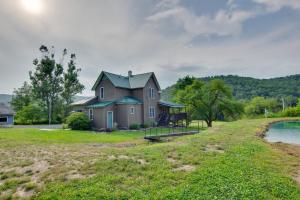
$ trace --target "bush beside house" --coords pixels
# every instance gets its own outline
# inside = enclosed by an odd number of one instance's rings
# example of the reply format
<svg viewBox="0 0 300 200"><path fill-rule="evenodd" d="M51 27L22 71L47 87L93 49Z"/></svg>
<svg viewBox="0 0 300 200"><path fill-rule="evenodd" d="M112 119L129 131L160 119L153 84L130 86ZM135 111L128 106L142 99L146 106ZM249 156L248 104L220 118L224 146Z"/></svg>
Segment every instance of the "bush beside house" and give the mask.
<svg viewBox="0 0 300 200"><path fill-rule="evenodd" d="M90 130L91 128L91 122L87 115L84 113L78 112L74 112L76 113L72 113L69 117L68 115L66 122L69 128L71 128L73 130Z"/></svg>

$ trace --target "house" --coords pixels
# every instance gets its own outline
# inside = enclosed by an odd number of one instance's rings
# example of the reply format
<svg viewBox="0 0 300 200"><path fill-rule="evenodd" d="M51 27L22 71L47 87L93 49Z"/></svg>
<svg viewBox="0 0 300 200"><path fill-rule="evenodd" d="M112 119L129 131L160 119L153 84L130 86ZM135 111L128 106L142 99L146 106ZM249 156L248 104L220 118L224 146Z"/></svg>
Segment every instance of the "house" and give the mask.
<svg viewBox="0 0 300 200"><path fill-rule="evenodd" d="M136 124L140 125L144 124L163 123L167 115L163 113L169 112L171 108L182 108L183 106L175 103L162 101L160 99L161 89L157 79L153 72L133 75L132 71L129 71L127 76L124 76L102 71L91 89L95 92L95 96L72 104L72 111L85 112L93 122L93 127L97 129L105 129L120 128L128 129L132 124Z"/></svg>
<svg viewBox="0 0 300 200"><path fill-rule="evenodd" d="M3 103L0 103L0 127L9 127L13 125L14 123L14 113L8 106Z"/></svg>

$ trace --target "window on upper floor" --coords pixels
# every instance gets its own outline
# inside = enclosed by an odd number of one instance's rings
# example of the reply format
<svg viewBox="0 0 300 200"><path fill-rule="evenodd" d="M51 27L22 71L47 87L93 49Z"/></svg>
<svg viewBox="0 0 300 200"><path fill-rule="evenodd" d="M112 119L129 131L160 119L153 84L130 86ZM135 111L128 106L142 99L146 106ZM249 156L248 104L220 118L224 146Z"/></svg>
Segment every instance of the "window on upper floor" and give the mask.
<svg viewBox="0 0 300 200"><path fill-rule="evenodd" d="M155 96L154 88L150 87L149 90L149 96L152 100L153 98L154 100Z"/></svg>
<svg viewBox="0 0 300 200"><path fill-rule="evenodd" d="M104 87L100 87L100 99L104 99Z"/></svg>
<svg viewBox="0 0 300 200"><path fill-rule="evenodd" d="M149 117L151 118L155 118L155 107L151 106L149 108Z"/></svg>
<svg viewBox="0 0 300 200"><path fill-rule="evenodd" d="M89 109L89 119L92 120L93 120L94 112L93 114L93 109Z"/></svg>

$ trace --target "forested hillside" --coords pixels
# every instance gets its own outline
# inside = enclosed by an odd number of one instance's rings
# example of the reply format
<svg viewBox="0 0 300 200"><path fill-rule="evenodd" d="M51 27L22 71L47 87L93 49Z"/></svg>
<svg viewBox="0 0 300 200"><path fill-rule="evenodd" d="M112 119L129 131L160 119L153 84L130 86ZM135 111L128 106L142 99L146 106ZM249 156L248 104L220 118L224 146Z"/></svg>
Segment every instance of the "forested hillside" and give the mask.
<svg viewBox="0 0 300 200"><path fill-rule="evenodd" d="M225 81L229 85L233 88L233 93L236 99L250 99L256 96L271 97L282 97L291 96L300 97L300 74L297 75L294 75L283 77L267 79L258 79L247 77L243 77L230 75L226 76L212 76L210 77L198 78L204 81L208 81L214 79L220 79ZM170 100L172 97L172 92L174 89L174 85L162 90L162 98L165 100Z"/></svg>

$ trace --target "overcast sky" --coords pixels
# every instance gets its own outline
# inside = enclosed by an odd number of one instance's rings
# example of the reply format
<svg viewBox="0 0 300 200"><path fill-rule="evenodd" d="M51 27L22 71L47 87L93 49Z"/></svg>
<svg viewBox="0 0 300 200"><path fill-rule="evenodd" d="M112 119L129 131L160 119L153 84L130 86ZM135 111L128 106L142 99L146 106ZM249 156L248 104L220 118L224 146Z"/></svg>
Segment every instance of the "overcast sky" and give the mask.
<svg viewBox="0 0 300 200"><path fill-rule="evenodd" d="M77 55L77 66L82 68L81 80L86 87L83 95L92 95L91 88L99 73L103 70L126 75L128 70L132 70L134 74L152 71L156 73L162 88L174 83L178 78L190 74L198 77L225 74L230 74L263 78L282 76L300 73L300 0L151 0L0 0L0 93L10 93L28 79L28 71L33 69L32 60L40 55L38 49L40 45L55 46L55 51L58 56L64 48Z"/></svg>

